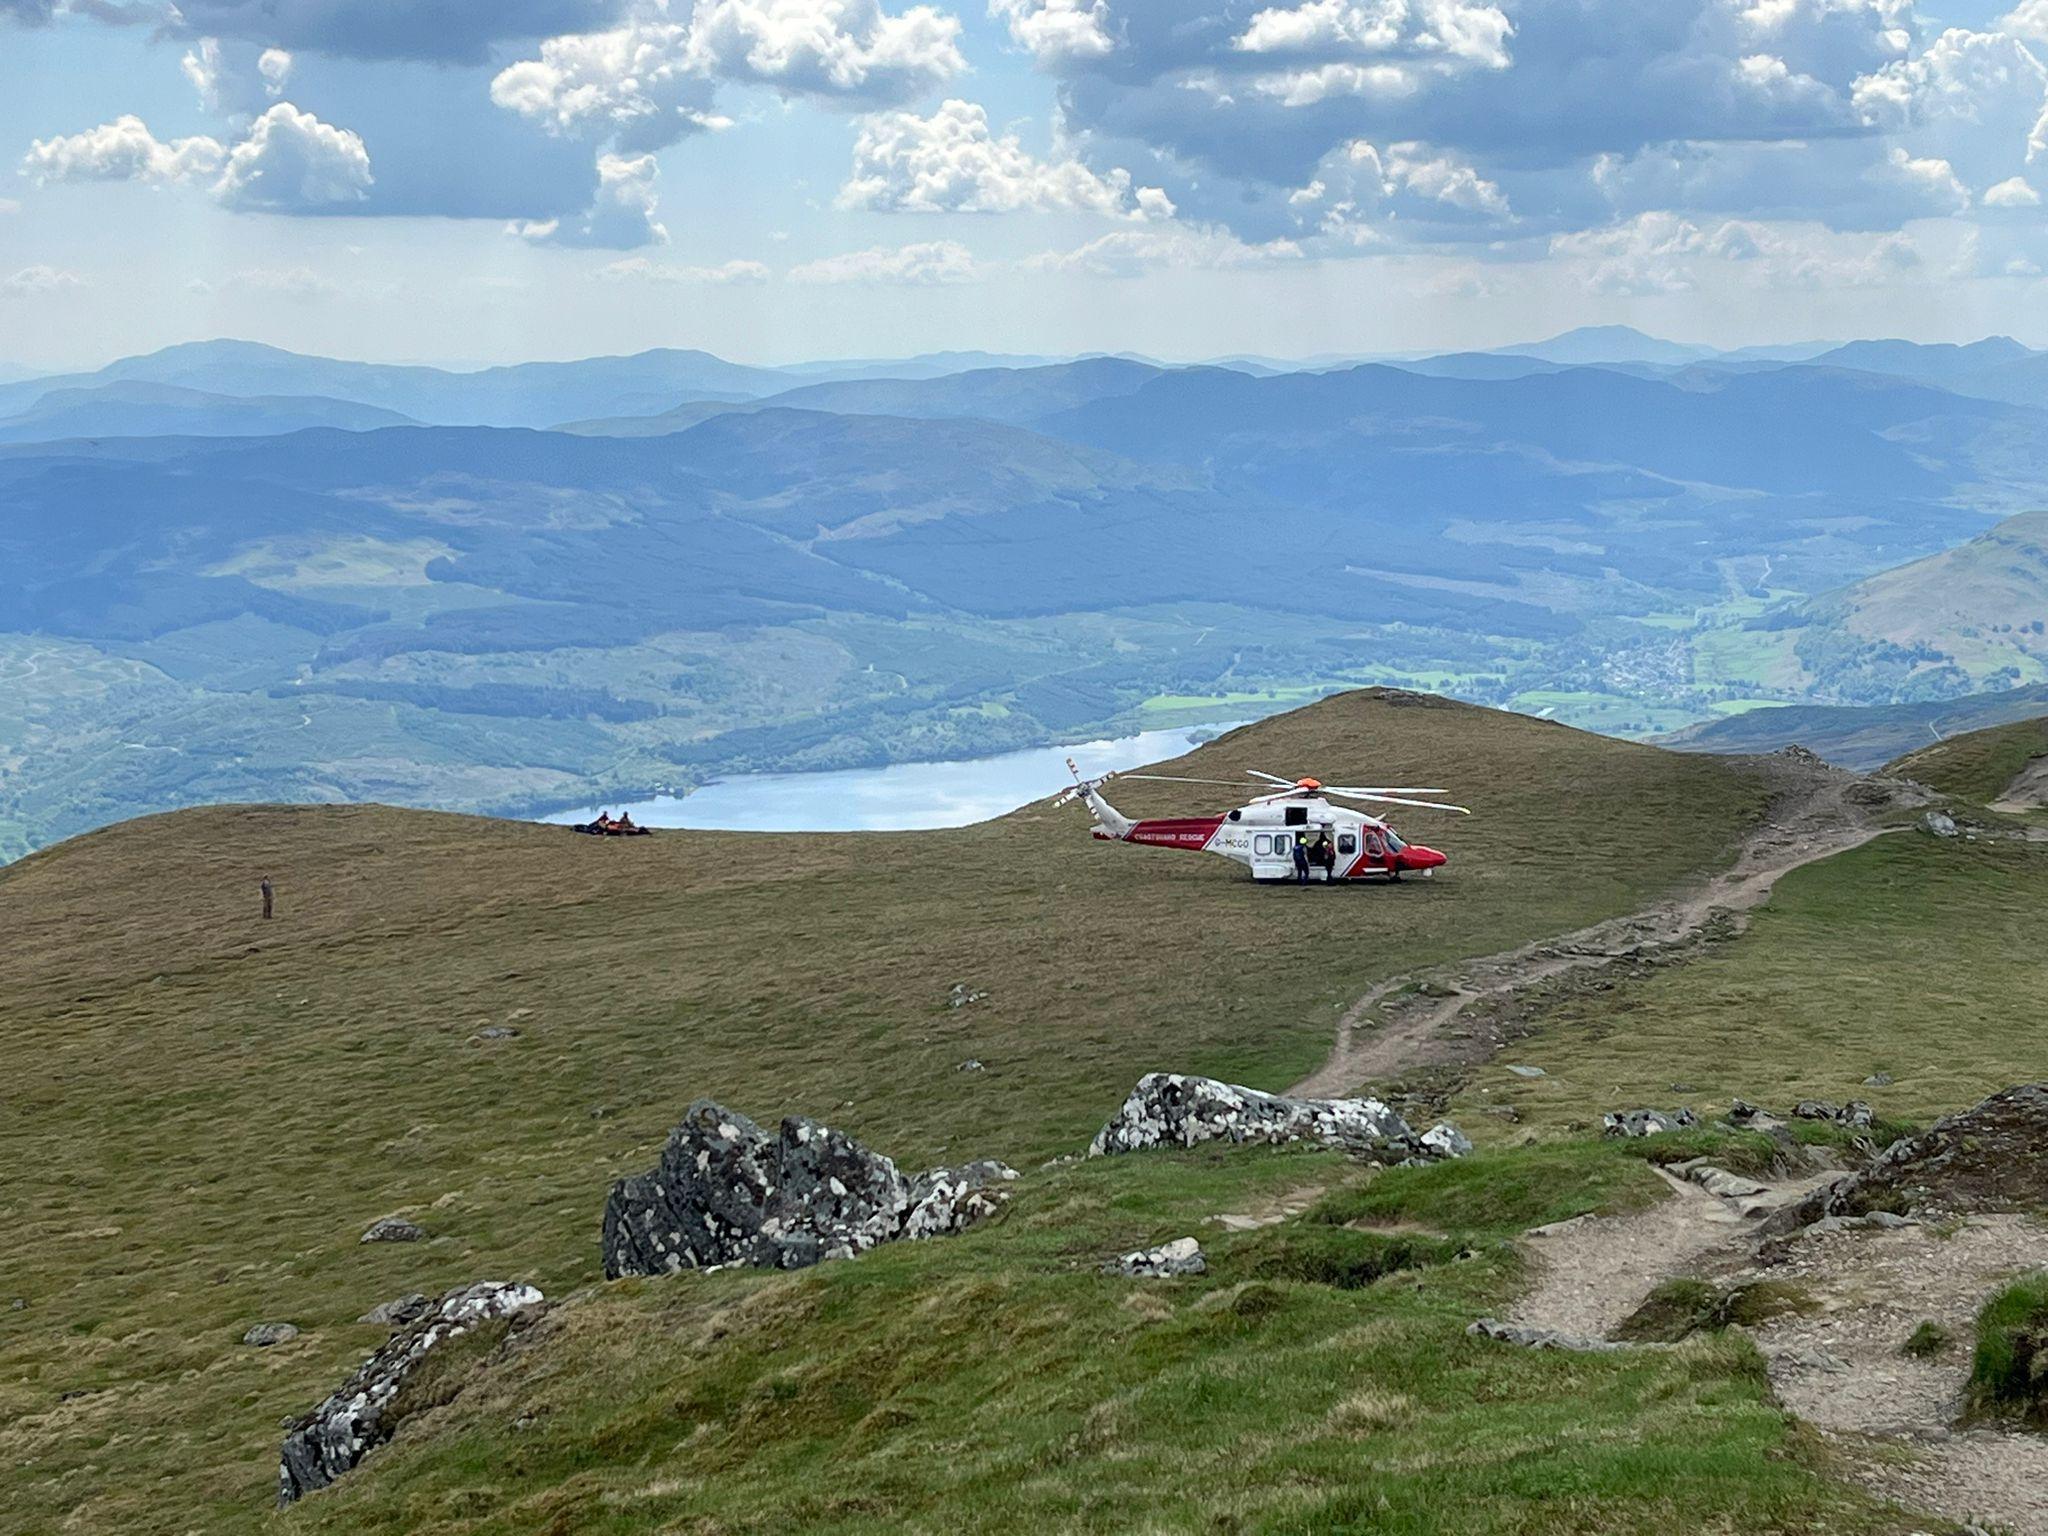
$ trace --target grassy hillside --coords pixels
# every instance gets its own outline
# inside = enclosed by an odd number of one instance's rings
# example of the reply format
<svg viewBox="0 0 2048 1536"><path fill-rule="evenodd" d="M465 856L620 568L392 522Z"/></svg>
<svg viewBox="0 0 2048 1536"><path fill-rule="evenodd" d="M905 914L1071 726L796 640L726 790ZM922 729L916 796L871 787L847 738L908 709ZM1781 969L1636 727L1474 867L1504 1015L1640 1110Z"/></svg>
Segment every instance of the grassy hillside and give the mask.
<svg viewBox="0 0 2048 1536"><path fill-rule="evenodd" d="M1952 795L1983 804L1998 801L2029 767L2048 755L2048 717L2039 717L1972 732L1902 755L1887 770L1919 781Z"/></svg>
<svg viewBox="0 0 2048 1536"><path fill-rule="evenodd" d="M1813 598L1757 622L1757 627L1793 634L1795 650L1819 695L1848 702L1883 702L1943 698L1971 690L2037 684L2048 678L2048 512L2033 511L2011 517L1956 547L1888 570L1848 587Z"/></svg>
<svg viewBox="0 0 2048 1536"><path fill-rule="evenodd" d="M1477 816L1410 828L1453 854L1444 879L1379 889L1260 889L1220 862L1092 843L1079 810L1041 807L960 832L815 837L679 834L609 843L548 828L379 809L236 808L175 814L87 835L0 873L0 981L11 1047L0 1112L8 1145L0 1206L10 1237L0 1311L0 1524L170 1531L252 1529L263 1520L280 1417L317 1399L380 1337L354 1317L396 1293L515 1273L561 1295L597 1279L597 1213L610 1180L647 1162L684 1104L706 1093L764 1119L796 1110L828 1118L910 1164L993 1153L1026 1168L1080 1146L1144 1070L1179 1067L1278 1088L1322 1056L1337 1011L1376 979L1423 962L1492 950L1626 909L1726 854L1765 810L1765 784L1751 764L1620 744L1532 720L1397 696L1350 695L1231 734L1185 761L1191 771L1230 777L1242 768L1447 777ZM1292 1183L1339 1178L1330 1164L1250 1159L1204 1174L1083 1172L1029 1187L1019 1230L1044 1222L1024 1315L982 1305L1010 1284L893 1258L794 1284L856 1298L846 1339L866 1338L863 1306L1016 1339L1042 1323L1051 1359L1100 1360L1100 1293L1080 1257ZM1413 1485L1414 1504L1539 1486L1533 1466L1588 1464L1561 1405L1590 1390L1582 1366L1523 1363L1541 1408L1499 1418L1495 1480L1470 1480L1458 1455L1458 1393L1421 1363L1476 1302L1512 1284L1502 1258L1452 1272L1402 1320L1418 1430L1440 1469ZM1749 1366L1718 1357L1639 1373L1593 1366L1617 1425L1675 1393L1712 1420L1716 1508L1766 1509L1818 1495L1796 1471L1765 1465L1784 1440ZM1266 1393L1280 1342L1342 1350L1380 1303L1312 1291L1274 1335L1257 1335L1228 1299L1182 1322L1221 1349L1202 1413ZM1117 1459L1067 1412L1101 1386L1139 1423L1146 1391L1172 1392L1180 1333L1169 1329L1112 1377L1074 1376L1031 1436L986 1447L1008 1476ZM1607 1461L1583 1496L1628 1508L1699 1423L1684 1415L1631 1430L1637 1492L1622 1496ZM758 1409L802 1438L809 1391L768 1380ZM419 1246L359 1247L365 1225L400 1210L432 1234ZM1114 798L1135 813L1201 808L1175 786L1124 783ZM251 1323L281 1317L306 1330L294 1344L260 1352L237 1342ZM697 1314L698 1298L652 1286L604 1304ZM910 1442L879 1438L873 1501L919 1473L888 1468ZM1293 1483L1284 1436L1232 1415L1272 1455L1275 1484ZM1633 1167L1545 1189L1598 1203ZM639 1456L631 1437L580 1442L587 1457ZM258 919L255 880L276 879L280 917ZM553 1515L506 1515L475 1529L545 1529ZM865 1286L910 1263L914 1271L894 1300ZM726 1402L751 1366L698 1381ZM969 1479L932 1519L956 1519L976 1496ZM945 1005L955 980L990 993L965 1009ZM459 1525L467 1496L451 1492L430 1513ZM803 1349L763 1306L764 1340ZM743 1301L759 1282L741 1278L704 1295ZM643 1386L685 1365L654 1353ZM1323 1414L1321 1377L1297 1412ZM520 1034L473 1041L491 1023Z"/></svg>
<svg viewBox="0 0 2048 1536"><path fill-rule="evenodd" d="M1883 1120L1925 1122L2014 1083L2038 1080L2048 962L2038 941L2040 915L2048 898L2048 848L2030 843L1942 840L1912 829L1787 875L1745 935L1677 968L1655 970L1624 986L1567 1000L1510 1059L1545 1069L1542 1079L1522 1081L1498 1066L1479 1070L1451 1110L1471 1120L1481 1105L1511 1104L1534 1134L1551 1134L1611 1111L1646 1105L1722 1111L1736 1096L1783 1111L1802 1098L1868 1100ZM1893 1077L1889 1086L1866 1084L1877 1073Z"/></svg>

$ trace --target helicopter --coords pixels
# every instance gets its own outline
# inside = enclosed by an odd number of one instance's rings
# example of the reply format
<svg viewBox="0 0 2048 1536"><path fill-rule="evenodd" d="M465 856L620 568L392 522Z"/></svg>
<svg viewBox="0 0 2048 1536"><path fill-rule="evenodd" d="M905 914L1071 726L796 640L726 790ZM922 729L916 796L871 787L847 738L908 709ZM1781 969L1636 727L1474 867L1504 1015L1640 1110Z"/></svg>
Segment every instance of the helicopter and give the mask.
<svg viewBox="0 0 2048 1536"><path fill-rule="evenodd" d="M1295 855L1297 843L1309 849L1308 881L1322 883L1401 879L1409 873L1428 878L1448 861L1444 852L1404 840L1387 822L1367 812L1330 804L1331 799L1419 807L1469 816L1469 808L1430 798L1448 792L1435 788L1327 786L1311 776L1290 779L1256 770L1245 770L1255 783L1132 772L1085 779L1070 757L1075 784L1056 799L1055 806L1081 800L1094 816L1094 838L1216 854L1247 866L1254 880L1274 882L1302 879ZM1263 791L1228 813L1202 817L1133 819L1118 812L1100 792L1114 778Z"/></svg>

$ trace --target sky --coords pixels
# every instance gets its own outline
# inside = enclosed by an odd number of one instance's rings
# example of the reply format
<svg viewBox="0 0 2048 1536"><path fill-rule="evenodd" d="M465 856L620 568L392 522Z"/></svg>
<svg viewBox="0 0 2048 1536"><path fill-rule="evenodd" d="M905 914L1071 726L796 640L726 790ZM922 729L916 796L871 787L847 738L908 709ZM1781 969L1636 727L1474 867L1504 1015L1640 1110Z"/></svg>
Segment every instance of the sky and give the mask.
<svg viewBox="0 0 2048 1536"><path fill-rule="evenodd" d="M688 345L758 363L974 348L1029 353L1130 350L1173 359L1488 347L1602 322L1723 346L1881 335L1957 341L2000 332L2048 346L2048 0L1252 0L0 0L0 366L76 368L182 341L229 335L330 355L466 365Z"/></svg>

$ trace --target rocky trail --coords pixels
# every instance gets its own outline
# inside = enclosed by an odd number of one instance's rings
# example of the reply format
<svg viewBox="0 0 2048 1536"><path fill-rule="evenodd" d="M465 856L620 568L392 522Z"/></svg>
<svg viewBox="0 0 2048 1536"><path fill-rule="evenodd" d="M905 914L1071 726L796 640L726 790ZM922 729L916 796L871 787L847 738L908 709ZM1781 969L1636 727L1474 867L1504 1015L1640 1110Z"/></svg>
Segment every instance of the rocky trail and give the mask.
<svg viewBox="0 0 2048 1536"><path fill-rule="evenodd" d="M1862 845L1889 829L1876 820L1877 810L1919 803L1926 793L1902 781L1875 780L1828 767L1790 748L1773 764L1785 783L1766 822L1743 843L1731 868L1641 911L1495 955L1388 979L1367 992L1339 1018L1333 1049L1321 1066L1287 1090L1302 1097L1336 1097L1368 1083L1396 1081L1420 1072L1484 1062L1510 1040L1528 1032L1530 1009L1543 995L1589 981L1610 967L1673 963L1708 939L1734 936L1785 873Z"/></svg>
<svg viewBox="0 0 2048 1536"><path fill-rule="evenodd" d="M1575 1219L1526 1234L1533 1284L1504 1322L1482 1321L1473 1330L1514 1343L1566 1349L1613 1349L1610 1337L1664 1280L1698 1277L1725 1291L1769 1281L1792 1308L1750 1326L1779 1399L1841 1449L1846 1473L1878 1496L1967 1525L2025 1536L2048 1536L2048 1438L1992 1425L1961 1425L1977 1313L1992 1294L2016 1276L2048 1265L2048 1227L2032 1215L1945 1210L1959 1188L1981 1197L1982 1169L1966 1165L1987 1144L1986 1163L2010 1165L2012 1148L1980 1128L1994 1099L1944 1140L1940 1126L1902 1159L1896 1147L1873 1166L1882 1181L1887 1167L1948 1184L1924 1220L1888 1215L1810 1219L1850 1185L1838 1171L1776 1179L1770 1186L1720 1182L1734 1197L1717 1196L1693 1181L1718 1182L1695 1164L1686 1180L1663 1174L1671 1196L1645 1211ZM1927 1323L1940 1328L1943 1342L1926 1354L1905 1353L1905 1342Z"/></svg>

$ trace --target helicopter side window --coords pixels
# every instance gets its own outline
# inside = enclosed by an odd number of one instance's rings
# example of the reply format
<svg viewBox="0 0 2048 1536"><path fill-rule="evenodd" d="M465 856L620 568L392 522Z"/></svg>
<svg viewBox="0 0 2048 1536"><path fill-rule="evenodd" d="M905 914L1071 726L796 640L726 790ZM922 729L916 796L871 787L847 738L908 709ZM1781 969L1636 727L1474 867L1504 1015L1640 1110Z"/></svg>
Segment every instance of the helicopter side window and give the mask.
<svg viewBox="0 0 2048 1536"><path fill-rule="evenodd" d="M1273 841L1270 835L1260 834L1255 837L1253 849L1255 856L1269 856L1272 852L1272 845Z"/></svg>
<svg viewBox="0 0 2048 1536"><path fill-rule="evenodd" d="M1347 856L1354 855L1357 851L1357 840L1355 835L1349 832L1339 833L1337 843L1339 854Z"/></svg>
<svg viewBox="0 0 2048 1536"><path fill-rule="evenodd" d="M1366 835L1366 849L1369 856L1375 858L1383 857L1383 850L1379 835L1369 832Z"/></svg>
<svg viewBox="0 0 2048 1536"><path fill-rule="evenodd" d="M1302 827L1308 825L1308 807L1304 805L1289 805L1284 808L1284 825L1291 827Z"/></svg>

